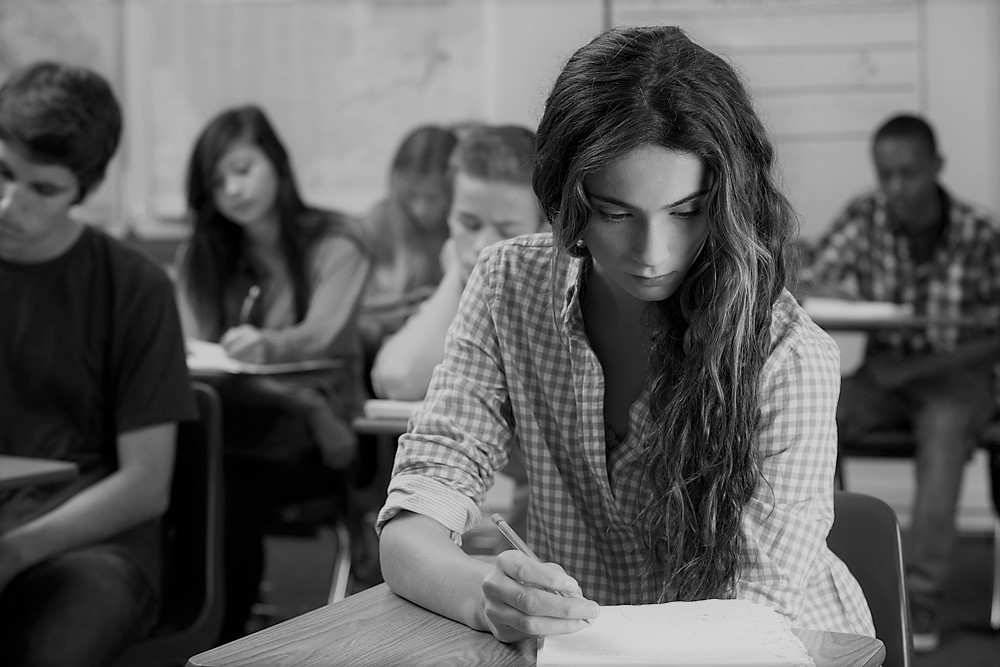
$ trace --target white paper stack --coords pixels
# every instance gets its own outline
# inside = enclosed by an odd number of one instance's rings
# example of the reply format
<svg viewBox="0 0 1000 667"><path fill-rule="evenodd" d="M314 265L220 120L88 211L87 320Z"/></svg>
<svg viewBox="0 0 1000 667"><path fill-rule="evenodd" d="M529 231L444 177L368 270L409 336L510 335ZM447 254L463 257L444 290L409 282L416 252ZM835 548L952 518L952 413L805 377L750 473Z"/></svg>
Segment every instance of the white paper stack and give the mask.
<svg viewBox="0 0 1000 667"><path fill-rule="evenodd" d="M538 666L609 665L679 665L703 667L812 667L814 663L802 643L792 632L785 619L768 607L743 600L708 600L632 606L604 606L591 626L573 634L548 637L539 641Z"/></svg>
<svg viewBox="0 0 1000 667"><path fill-rule="evenodd" d="M338 359L323 359L267 364L258 364L240 361L230 357L220 344L194 339L186 339L187 356L186 360L189 370L194 373L205 374L232 374L275 375L301 373L326 370L341 367L344 363Z"/></svg>

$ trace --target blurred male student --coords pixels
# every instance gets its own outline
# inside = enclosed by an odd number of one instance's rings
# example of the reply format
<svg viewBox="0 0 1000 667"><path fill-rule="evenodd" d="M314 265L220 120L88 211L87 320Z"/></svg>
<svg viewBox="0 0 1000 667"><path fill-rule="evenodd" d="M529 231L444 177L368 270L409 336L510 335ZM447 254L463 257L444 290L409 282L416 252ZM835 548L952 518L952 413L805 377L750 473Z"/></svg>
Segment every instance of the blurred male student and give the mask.
<svg viewBox="0 0 1000 667"><path fill-rule="evenodd" d="M875 133L871 153L880 187L851 201L819 245L811 268L814 282L826 290L836 289L861 299L912 305L915 313L936 318L982 317L992 323L992 331L941 324L917 330L879 332L870 337L863 366L852 376L843 379L837 418L840 442L851 442L879 427L910 425L917 443L917 485L912 528L912 549L908 556L908 577L916 651L934 651L940 640L939 607L955 536L955 516L963 469L980 432L993 415L992 363L1000 359L1000 347L995 328L1000 307L1000 234L995 220L978 208L953 196L937 180L945 162L937 149L934 132L928 122L914 115L898 115L886 121Z"/></svg>
<svg viewBox="0 0 1000 667"><path fill-rule="evenodd" d="M0 657L8 665L109 665L128 645L155 626L160 598L162 560L158 519L168 505L174 454L176 422L195 416L172 285L163 271L103 232L74 220L69 211L97 188L120 140L121 110L108 83L93 71L58 63L36 63L15 71L0 88L0 366L0 453L74 461L81 474L69 483L34 486L0 493Z"/></svg>
<svg viewBox="0 0 1000 667"><path fill-rule="evenodd" d="M452 188L452 199L448 220L450 236L442 251L443 278L432 295L399 331L384 341L375 359L371 377L375 392L379 397L400 400L422 400L427 391L433 370L443 360L446 333L458 310L459 300L481 251L490 244L517 236L541 231L544 219L531 188L536 134L526 128L513 125L475 127L461 139L451 155L449 172Z"/></svg>

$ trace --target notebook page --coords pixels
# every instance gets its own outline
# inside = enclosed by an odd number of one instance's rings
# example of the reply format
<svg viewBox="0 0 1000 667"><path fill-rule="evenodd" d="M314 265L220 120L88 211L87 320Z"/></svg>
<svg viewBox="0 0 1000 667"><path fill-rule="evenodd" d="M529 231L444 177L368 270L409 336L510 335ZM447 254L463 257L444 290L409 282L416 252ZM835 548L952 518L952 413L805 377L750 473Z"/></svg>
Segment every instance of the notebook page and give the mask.
<svg viewBox="0 0 1000 667"><path fill-rule="evenodd" d="M338 359L323 359L265 364L244 362L231 358L220 344L193 339L186 339L187 361L188 369L193 372L210 373L267 375L274 375L315 371L337 368L343 365L343 361Z"/></svg>
<svg viewBox="0 0 1000 667"><path fill-rule="evenodd" d="M814 663L801 642L792 632L785 619L769 608L744 600L708 600L647 605L604 606L591 626L573 634L549 637L539 641L538 666L609 665L681 665L703 667L737 666L742 667L812 667Z"/></svg>

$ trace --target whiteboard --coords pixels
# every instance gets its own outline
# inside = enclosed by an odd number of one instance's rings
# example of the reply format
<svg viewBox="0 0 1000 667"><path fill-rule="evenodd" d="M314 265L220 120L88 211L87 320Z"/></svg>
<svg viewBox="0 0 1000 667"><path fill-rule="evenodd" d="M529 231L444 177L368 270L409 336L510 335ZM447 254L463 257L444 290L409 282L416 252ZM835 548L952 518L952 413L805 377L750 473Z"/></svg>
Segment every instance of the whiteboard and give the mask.
<svg viewBox="0 0 1000 667"><path fill-rule="evenodd" d="M823 233L851 196L875 184L870 158L870 138L877 126L891 115L900 112L923 112L927 106L925 12L923 0L610 0L610 22L615 25L677 24L685 29L694 41L727 58L746 78L759 111L776 144L780 174L786 191L802 220L802 236L812 239Z"/></svg>

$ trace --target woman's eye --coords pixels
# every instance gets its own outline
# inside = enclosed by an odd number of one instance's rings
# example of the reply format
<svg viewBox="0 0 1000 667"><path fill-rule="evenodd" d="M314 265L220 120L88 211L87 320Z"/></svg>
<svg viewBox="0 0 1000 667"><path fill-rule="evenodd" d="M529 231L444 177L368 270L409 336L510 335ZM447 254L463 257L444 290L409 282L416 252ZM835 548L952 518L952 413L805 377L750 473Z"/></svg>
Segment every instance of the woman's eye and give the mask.
<svg viewBox="0 0 1000 667"><path fill-rule="evenodd" d="M45 197L51 197L59 193L59 189L52 186L44 185L35 185L31 187L33 191L40 196Z"/></svg>
<svg viewBox="0 0 1000 667"><path fill-rule="evenodd" d="M676 217L684 219L690 219L699 217L703 213L703 208L699 206L699 207L686 211L676 211L672 214Z"/></svg>
<svg viewBox="0 0 1000 667"><path fill-rule="evenodd" d="M623 212L611 212L598 209L598 215L608 222L621 222L629 218L631 214Z"/></svg>

